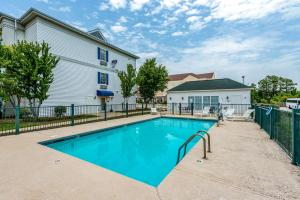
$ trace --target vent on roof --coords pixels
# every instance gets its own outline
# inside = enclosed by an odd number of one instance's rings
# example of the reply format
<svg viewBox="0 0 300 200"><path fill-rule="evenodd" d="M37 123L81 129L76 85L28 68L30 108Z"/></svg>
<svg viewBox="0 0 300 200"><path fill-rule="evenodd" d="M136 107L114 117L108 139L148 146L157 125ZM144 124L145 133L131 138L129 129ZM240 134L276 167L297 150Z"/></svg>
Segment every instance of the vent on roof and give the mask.
<svg viewBox="0 0 300 200"><path fill-rule="evenodd" d="M105 41L106 42L107 42L106 38L105 38L100 29L96 29L88 32L89 34L94 36L101 40Z"/></svg>

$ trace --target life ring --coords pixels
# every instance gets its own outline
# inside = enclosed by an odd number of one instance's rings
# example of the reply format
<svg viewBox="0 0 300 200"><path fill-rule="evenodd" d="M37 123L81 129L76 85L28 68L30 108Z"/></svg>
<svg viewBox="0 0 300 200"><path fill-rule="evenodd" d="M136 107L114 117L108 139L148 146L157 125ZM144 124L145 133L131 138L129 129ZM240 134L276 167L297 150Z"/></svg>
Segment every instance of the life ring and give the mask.
<svg viewBox="0 0 300 200"><path fill-rule="evenodd" d="M273 108L271 107L267 110L266 115L272 114L271 113L271 112Z"/></svg>

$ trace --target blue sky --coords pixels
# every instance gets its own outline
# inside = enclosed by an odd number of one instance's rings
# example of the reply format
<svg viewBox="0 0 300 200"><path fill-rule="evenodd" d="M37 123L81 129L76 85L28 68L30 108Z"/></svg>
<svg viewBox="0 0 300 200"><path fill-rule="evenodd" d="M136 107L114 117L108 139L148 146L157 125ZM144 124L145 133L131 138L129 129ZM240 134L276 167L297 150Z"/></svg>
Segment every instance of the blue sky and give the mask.
<svg viewBox="0 0 300 200"><path fill-rule="evenodd" d="M292 79L300 85L300 0L160 0L105 0L101 1L93 0L87 0L83 1L77 0L0 0L0 11L19 18L28 8L33 7L85 31L100 27L109 42L134 53L140 56L139 64L143 62L145 58L156 57L160 63L165 64L170 74L192 72L196 73L215 72L218 79L226 77L241 81L241 76L245 75L247 84L254 83L261 79L268 74L280 75Z"/></svg>

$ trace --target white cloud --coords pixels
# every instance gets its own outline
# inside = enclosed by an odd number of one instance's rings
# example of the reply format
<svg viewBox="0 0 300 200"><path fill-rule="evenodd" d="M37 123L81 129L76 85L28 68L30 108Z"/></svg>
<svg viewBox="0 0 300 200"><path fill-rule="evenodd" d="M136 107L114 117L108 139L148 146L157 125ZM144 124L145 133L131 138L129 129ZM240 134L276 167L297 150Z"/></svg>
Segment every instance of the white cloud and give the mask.
<svg viewBox="0 0 300 200"><path fill-rule="evenodd" d="M115 25L111 27L111 30L115 33L117 33L127 31L127 27L120 25Z"/></svg>
<svg viewBox="0 0 300 200"><path fill-rule="evenodd" d="M49 3L49 0L35 0L38 2Z"/></svg>
<svg viewBox="0 0 300 200"><path fill-rule="evenodd" d="M188 15L195 15L200 13L200 10L194 9L190 9L192 10L187 10L185 13Z"/></svg>
<svg viewBox="0 0 300 200"><path fill-rule="evenodd" d="M71 12L71 7L67 6L62 6L60 7L49 7L49 9L60 12Z"/></svg>
<svg viewBox="0 0 300 200"><path fill-rule="evenodd" d="M210 16L214 19L224 19L225 21L244 20L249 20L258 19L277 12L282 12L288 8L292 7L300 3L300 0L241 0L236 0L232 1L228 0L199 0L195 2L194 1L194 5L199 5L204 6L209 8L211 12Z"/></svg>
<svg viewBox="0 0 300 200"><path fill-rule="evenodd" d="M201 16L190 16L192 17L188 17L186 20L189 24L189 29L193 31L201 30L201 29L205 27L205 25L204 21L203 21Z"/></svg>
<svg viewBox="0 0 300 200"><path fill-rule="evenodd" d="M128 19L126 17L122 16L118 19L119 24L120 23L124 23L128 22Z"/></svg>
<svg viewBox="0 0 300 200"><path fill-rule="evenodd" d="M125 8L127 4L127 0L109 0L109 4L115 9Z"/></svg>
<svg viewBox="0 0 300 200"><path fill-rule="evenodd" d="M144 28L142 27L146 28L150 28L152 26L148 23L138 23L136 24L132 27L139 28Z"/></svg>
<svg viewBox="0 0 300 200"><path fill-rule="evenodd" d="M98 9L101 11L104 11L109 9L109 5L106 3L102 3L99 7Z"/></svg>
<svg viewBox="0 0 300 200"><path fill-rule="evenodd" d="M252 55L257 55L261 52L265 50L267 46L271 43L271 39L267 40L263 38L257 37L244 39L242 38L237 39L236 37L230 37L232 36L228 37L224 37L214 38L206 41L202 43L203 44L199 47L189 48L184 49L184 53L191 54L200 54L198 53L209 55L221 55L221 54L229 56L233 55L238 56L244 56L241 54L243 54L247 56Z"/></svg>
<svg viewBox="0 0 300 200"><path fill-rule="evenodd" d="M159 53L157 52L141 52L143 53L138 53L138 56L142 58L142 59L145 58L151 58L159 56Z"/></svg>
<svg viewBox="0 0 300 200"><path fill-rule="evenodd" d="M176 32L172 33L172 36L183 36L189 33L185 32L177 31L179 32Z"/></svg>
<svg viewBox="0 0 300 200"><path fill-rule="evenodd" d="M61 6L63 7L59 7L57 10L61 12L71 12L71 8L68 6Z"/></svg>
<svg viewBox="0 0 300 200"><path fill-rule="evenodd" d="M182 1L180 0L162 0L161 2L161 6L164 8L171 8L176 6L180 4L179 3Z"/></svg>
<svg viewBox="0 0 300 200"><path fill-rule="evenodd" d="M165 34L168 32L165 30L150 30L151 33L155 33L161 35Z"/></svg>
<svg viewBox="0 0 300 200"><path fill-rule="evenodd" d="M150 2L150 0L132 0L130 3L130 9L133 11L139 10L143 8L143 6Z"/></svg>

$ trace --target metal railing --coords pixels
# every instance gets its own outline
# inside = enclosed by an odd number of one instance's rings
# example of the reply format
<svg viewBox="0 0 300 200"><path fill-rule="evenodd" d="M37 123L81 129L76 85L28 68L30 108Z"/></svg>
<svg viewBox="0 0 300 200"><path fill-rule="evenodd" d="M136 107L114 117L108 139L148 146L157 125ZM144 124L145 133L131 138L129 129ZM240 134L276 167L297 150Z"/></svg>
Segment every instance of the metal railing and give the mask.
<svg viewBox="0 0 300 200"><path fill-rule="evenodd" d="M178 150L177 157L176 166L186 154L187 149L187 145L196 137L198 136L202 138L203 142L203 159L205 159L207 158L206 153L206 142L205 135L199 134L203 132L204 133L208 136L208 152L211 152L210 138L210 134L207 132L203 130L201 130L192 135L180 146ZM183 155L181 157L181 151L184 147Z"/></svg>
<svg viewBox="0 0 300 200"><path fill-rule="evenodd" d="M75 105L73 104L69 106L53 106L31 107L27 107L5 108L1 110L0 121L0 136L15 134L26 132L60 127L67 126L73 126L79 124L101 121L133 116L146 114L150 113L150 109L146 109L143 104L115 104L93 105Z"/></svg>
<svg viewBox="0 0 300 200"><path fill-rule="evenodd" d="M83 105L52 106L31 107L3 108L0 113L0 136L7 135L16 134L33 131L67 126L71 126L79 124L101 121L133 116L139 115L150 114L150 107L156 107L158 112L162 114L179 115L193 115L217 118L220 111L233 107L235 108L235 114L241 113L251 106L249 104L221 104L215 105L215 104L181 103L157 104L124 104Z"/></svg>

